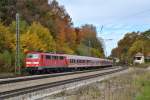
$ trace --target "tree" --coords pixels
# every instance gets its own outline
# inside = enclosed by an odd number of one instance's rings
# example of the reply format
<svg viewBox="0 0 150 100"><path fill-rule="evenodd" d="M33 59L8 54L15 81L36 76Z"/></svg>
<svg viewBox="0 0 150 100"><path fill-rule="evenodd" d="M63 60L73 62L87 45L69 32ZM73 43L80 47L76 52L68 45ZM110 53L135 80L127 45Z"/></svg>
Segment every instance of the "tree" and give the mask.
<svg viewBox="0 0 150 100"><path fill-rule="evenodd" d="M104 56L103 52L101 52L97 49L95 48L91 48L91 56L98 57L99 57L103 58Z"/></svg>
<svg viewBox="0 0 150 100"><path fill-rule="evenodd" d="M26 33L29 26L25 20L19 20L19 33L22 34ZM11 21L13 22L9 25L9 29L11 33L16 33L16 21Z"/></svg>
<svg viewBox="0 0 150 100"><path fill-rule="evenodd" d="M131 62L132 59L136 53L140 52L144 54L145 55L147 55L150 51L150 42L149 33L150 35L149 29L148 31L142 32L134 32L128 33L124 36L125 37L118 42L118 47L117 47L112 50L111 56L114 57L120 58L121 62L123 62L123 63L127 61Z"/></svg>
<svg viewBox="0 0 150 100"><path fill-rule="evenodd" d="M139 37L138 32L137 33L135 32L131 32L133 33L128 33L124 36L125 37L118 42L118 47L112 50L112 52L111 56L119 58L126 58L127 56L128 51L129 49L132 45Z"/></svg>
<svg viewBox="0 0 150 100"><path fill-rule="evenodd" d="M22 48L25 49L33 50L46 51L44 52L49 51L55 51L55 42L48 29L44 27L39 23L35 22L33 22L33 23L29 28L27 32L28 33L26 33L21 36Z"/></svg>
<svg viewBox="0 0 150 100"><path fill-rule="evenodd" d="M89 48L83 44L79 44L76 49L76 53L79 55L86 56L90 56L90 48Z"/></svg>
<svg viewBox="0 0 150 100"><path fill-rule="evenodd" d="M0 24L0 52L4 52L2 51L7 50L12 51L10 50L14 47L14 43L15 39L13 34L11 32L10 34L9 28L5 26L1 23Z"/></svg>
<svg viewBox="0 0 150 100"><path fill-rule="evenodd" d="M147 54L150 52L150 42L146 40L138 40L134 42L130 48L128 52L131 57L133 57L136 53L140 52L146 55Z"/></svg>
<svg viewBox="0 0 150 100"><path fill-rule="evenodd" d="M5 50L1 53L0 54L0 72L9 72L13 71L14 66L13 68L12 64L13 66L13 58L10 52L6 50Z"/></svg>
<svg viewBox="0 0 150 100"><path fill-rule="evenodd" d="M101 58L103 54L104 56L104 53L101 41L96 37L97 31L96 32L96 27L95 26L86 24L87 25L82 26L82 28L75 31L77 31L77 38L80 38L76 40L78 41L76 42L80 42L86 46L92 49L93 48L94 53L95 51L95 50L101 53L101 55L102 53ZM98 55L96 55L96 52L95 55L93 52L94 55L92 56L97 56L99 55L100 57L99 53Z"/></svg>
<svg viewBox="0 0 150 100"><path fill-rule="evenodd" d="M16 4L17 0L0 0L0 21L2 21L5 25L9 25L12 21L13 20L15 20L16 10Z"/></svg>
<svg viewBox="0 0 150 100"><path fill-rule="evenodd" d="M150 40L150 29L146 31L140 34L142 35L142 36L147 39Z"/></svg>

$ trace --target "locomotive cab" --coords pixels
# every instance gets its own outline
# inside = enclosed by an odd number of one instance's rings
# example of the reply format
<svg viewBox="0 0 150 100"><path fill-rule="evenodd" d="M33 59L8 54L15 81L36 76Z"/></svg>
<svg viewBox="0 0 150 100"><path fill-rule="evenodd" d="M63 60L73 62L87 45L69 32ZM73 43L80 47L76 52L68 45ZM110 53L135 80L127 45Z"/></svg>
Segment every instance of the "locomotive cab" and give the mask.
<svg viewBox="0 0 150 100"><path fill-rule="evenodd" d="M41 58L42 58L40 54L36 53L28 53L26 57L26 67L36 67L40 66Z"/></svg>

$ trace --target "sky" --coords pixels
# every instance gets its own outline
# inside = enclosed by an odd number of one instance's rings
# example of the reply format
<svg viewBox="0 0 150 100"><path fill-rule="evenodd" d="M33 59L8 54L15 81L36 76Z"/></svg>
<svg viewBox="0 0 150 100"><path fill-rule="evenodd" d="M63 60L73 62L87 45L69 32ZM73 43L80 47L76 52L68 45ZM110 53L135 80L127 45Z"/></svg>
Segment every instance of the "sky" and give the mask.
<svg viewBox="0 0 150 100"><path fill-rule="evenodd" d="M150 0L58 0L59 4L64 6L66 10L69 14L71 17L75 27L79 27L85 24L92 24L97 27L97 32L98 32L97 36L102 38L104 42L105 46L105 53L107 56L110 55L112 49L116 47L117 47L117 42L121 39L123 38L126 33L135 31L135 32L139 31L142 32L147 30L150 29ZM103 27L101 31L101 29L102 25Z"/></svg>

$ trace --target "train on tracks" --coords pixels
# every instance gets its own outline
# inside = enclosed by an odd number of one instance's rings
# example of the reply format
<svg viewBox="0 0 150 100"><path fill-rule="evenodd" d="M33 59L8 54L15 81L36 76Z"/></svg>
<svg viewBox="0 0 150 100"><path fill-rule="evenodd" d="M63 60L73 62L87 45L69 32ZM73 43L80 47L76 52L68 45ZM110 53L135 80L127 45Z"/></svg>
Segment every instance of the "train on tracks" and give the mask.
<svg viewBox="0 0 150 100"><path fill-rule="evenodd" d="M90 69L105 67L109 67L113 65L113 64L112 60L105 59L92 57L82 56L75 55L63 54L51 53L35 52L28 52L25 60L26 68L26 69L30 74L39 73L39 72L42 73L60 72L71 71L79 70Z"/></svg>

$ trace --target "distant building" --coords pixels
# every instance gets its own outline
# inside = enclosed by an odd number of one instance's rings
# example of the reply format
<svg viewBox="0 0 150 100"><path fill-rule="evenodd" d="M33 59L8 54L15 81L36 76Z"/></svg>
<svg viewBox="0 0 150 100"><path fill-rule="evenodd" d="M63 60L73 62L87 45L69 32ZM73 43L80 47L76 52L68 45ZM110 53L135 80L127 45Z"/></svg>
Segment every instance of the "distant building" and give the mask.
<svg viewBox="0 0 150 100"><path fill-rule="evenodd" d="M139 52L140 53L137 53L134 57L134 63L138 63L141 64L145 62L145 59L143 54Z"/></svg>
<svg viewBox="0 0 150 100"><path fill-rule="evenodd" d="M115 62L118 63L119 63L120 59L119 61L119 58L114 58Z"/></svg>

